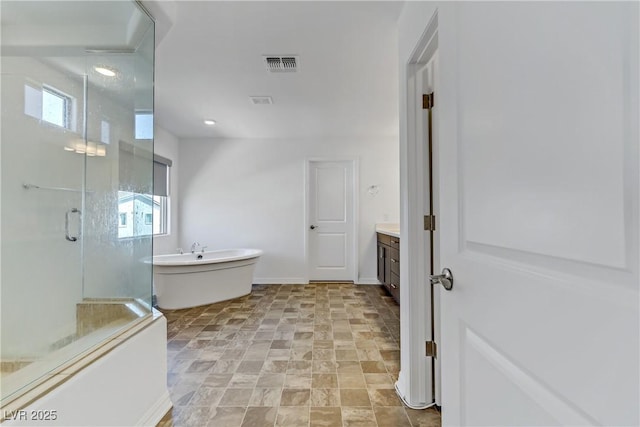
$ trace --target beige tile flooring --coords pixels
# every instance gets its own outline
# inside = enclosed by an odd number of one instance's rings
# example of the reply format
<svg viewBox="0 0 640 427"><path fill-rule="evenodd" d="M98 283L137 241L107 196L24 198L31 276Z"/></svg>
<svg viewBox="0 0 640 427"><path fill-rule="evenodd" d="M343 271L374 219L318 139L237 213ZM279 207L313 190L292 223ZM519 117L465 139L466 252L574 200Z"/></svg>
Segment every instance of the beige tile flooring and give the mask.
<svg viewBox="0 0 640 427"><path fill-rule="evenodd" d="M338 283L314 283L307 285L254 285L251 294L237 299L185 310L163 311L168 321L168 384L174 408L158 426L237 427L287 426L370 427L440 427L440 415L435 409L415 410L405 407L395 394L394 385L399 369L399 307L381 286Z"/></svg>

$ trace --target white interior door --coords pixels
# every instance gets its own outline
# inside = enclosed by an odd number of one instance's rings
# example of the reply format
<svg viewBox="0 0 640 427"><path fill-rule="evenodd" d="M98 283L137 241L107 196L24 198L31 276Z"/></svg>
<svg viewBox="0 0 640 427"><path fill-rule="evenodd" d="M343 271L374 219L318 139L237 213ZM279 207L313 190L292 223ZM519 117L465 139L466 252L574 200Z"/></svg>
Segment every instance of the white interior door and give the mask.
<svg viewBox="0 0 640 427"><path fill-rule="evenodd" d="M308 249L309 279L333 281L342 280L355 280L355 258L354 254L355 244L354 210L355 205L354 176L355 169L353 161L310 161L308 165L308 181L309 185L308 198Z"/></svg>
<svg viewBox="0 0 640 427"><path fill-rule="evenodd" d="M439 267L449 267L455 276L452 292L441 291L443 425L639 425L639 270L638 15L638 3L467 2L451 6L451 14L440 13L440 144L439 148L441 249Z"/></svg>

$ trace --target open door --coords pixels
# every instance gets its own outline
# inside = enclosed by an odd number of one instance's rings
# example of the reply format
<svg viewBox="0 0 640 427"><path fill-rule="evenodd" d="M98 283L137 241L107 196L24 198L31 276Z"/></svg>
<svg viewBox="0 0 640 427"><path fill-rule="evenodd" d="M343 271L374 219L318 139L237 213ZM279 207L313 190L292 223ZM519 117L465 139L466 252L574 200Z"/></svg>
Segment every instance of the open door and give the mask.
<svg viewBox="0 0 640 427"><path fill-rule="evenodd" d="M443 425L639 425L639 273L638 12L638 3L464 2L440 9L439 146L436 155L439 173L440 264L437 269L450 268L454 278L452 291L441 291Z"/></svg>

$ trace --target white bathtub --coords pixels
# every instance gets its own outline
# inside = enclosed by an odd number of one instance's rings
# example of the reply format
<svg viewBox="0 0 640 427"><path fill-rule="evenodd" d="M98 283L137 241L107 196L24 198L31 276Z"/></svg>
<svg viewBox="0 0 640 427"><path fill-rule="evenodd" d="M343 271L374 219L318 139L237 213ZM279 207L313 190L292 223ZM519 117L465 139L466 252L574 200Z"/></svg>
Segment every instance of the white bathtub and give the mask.
<svg viewBox="0 0 640 427"><path fill-rule="evenodd" d="M214 251L165 255L158 255L153 257L154 272L154 285L157 298L157 305L164 309L180 309L209 304L234 298L249 294L251 289L255 265L263 252L257 249L229 249Z"/></svg>

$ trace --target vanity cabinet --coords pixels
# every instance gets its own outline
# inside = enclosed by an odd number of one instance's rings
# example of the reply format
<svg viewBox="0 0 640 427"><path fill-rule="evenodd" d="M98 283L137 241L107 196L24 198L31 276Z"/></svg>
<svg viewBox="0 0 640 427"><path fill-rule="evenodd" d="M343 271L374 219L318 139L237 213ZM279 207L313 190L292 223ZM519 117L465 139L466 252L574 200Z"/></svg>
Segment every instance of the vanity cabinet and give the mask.
<svg viewBox="0 0 640 427"><path fill-rule="evenodd" d="M399 303L400 299L400 257L399 238L393 236L377 232L377 263L378 279L385 287L394 299Z"/></svg>

